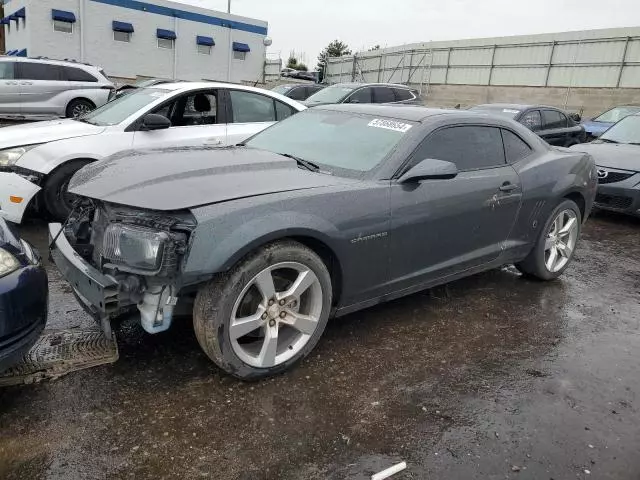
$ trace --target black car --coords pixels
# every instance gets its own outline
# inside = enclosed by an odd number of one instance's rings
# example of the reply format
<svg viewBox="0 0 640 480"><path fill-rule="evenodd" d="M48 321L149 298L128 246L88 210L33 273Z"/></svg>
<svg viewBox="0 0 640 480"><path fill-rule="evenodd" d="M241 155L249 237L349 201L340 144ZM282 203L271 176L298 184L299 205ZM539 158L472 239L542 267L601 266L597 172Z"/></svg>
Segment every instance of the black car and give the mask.
<svg viewBox="0 0 640 480"><path fill-rule="evenodd" d="M411 104L422 105L422 100L419 91L405 85L380 83L371 84L361 83L338 83L330 86L322 90L311 96L303 103L309 107L321 105L346 103L367 104L374 103L397 104Z"/></svg>
<svg viewBox="0 0 640 480"><path fill-rule="evenodd" d="M48 295L47 275L40 263L40 255L25 241L20 239L4 220L0 219L0 373L21 359L39 337L46 323Z"/></svg>
<svg viewBox="0 0 640 480"><path fill-rule="evenodd" d="M304 101L310 96L326 87L325 85L313 84L282 84L284 85L279 85L271 89L272 91L298 101Z"/></svg>
<svg viewBox="0 0 640 480"><path fill-rule="evenodd" d="M534 105L506 104L487 104L475 106L469 110L484 111L511 118L524 125L552 145L566 147L586 142L586 133L584 128L580 123L580 118L574 114L570 114L554 107Z"/></svg>
<svg viewBox="0 0 640 480"><path fill-rule="evenodd" d="M175 312L191 307L197 340L210 358L228 373L246 379L278 374L311 352L321 336L329 316L339 316L511 262L524 272L545 281L557 278L571 263L583 221L588 217L597 186L595 165L589 154L553 148L523 126L511 120L472 112L382 105L330 105L308 109L279 122L236 147L224 149L173 148L122 153L87 166L72 178L69 191L81 197L88 207L70 217L64 230L61 224L50 224L51 252L55 262L88 311L93 313L108 332L109 318L125 309L138 309L142 328L154 334L169 329Z"/></svg>
<svg viewBox="0 0 640 480"><path fill-rule="evenodd" d="M640 216L640 114L636 114L625 117L605 132L595 141L582 145L571 147L573 149L591 154L597 164L598 183L598 189L594 205L599 209L619 212L636 216Z"/></svg>

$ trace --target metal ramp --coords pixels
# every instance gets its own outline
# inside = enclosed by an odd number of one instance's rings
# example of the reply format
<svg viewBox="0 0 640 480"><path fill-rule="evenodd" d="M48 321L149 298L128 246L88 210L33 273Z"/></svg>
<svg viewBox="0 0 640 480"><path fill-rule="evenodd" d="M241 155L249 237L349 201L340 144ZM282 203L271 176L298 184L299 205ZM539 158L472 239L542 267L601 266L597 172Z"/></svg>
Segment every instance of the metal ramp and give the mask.
<svg viewBox="0 0 640 480"><path fill-rule="evenodd" d="M66 330L53 330L45 331L21 362L10 369L0 374L0 387L4 386L36 383L45 380L51 380L72 372L97 366L117 362L119 355L115 335L108 339L100 329L70 329Z"/></svg>

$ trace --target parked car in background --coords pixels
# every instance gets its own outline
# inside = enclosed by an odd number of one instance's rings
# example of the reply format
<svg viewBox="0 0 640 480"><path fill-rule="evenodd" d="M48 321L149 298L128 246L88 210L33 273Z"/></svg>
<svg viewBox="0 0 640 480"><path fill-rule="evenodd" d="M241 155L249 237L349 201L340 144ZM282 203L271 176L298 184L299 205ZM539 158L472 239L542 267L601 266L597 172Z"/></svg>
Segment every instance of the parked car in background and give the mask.
<svg viewBox="0 0 640 480"><path fill-rule="evenodd" d="M115 87L100 68L82 63L35 58L9 57L0 57L0 116L21 117L31 119L57 117L75 118L103 105L115 95Z"/></svg>
<svg viewBox="0 0 640 480"><path fill-rule="evenodd" d="M396 84L376 84L354 83L341 83L339 84L331 85L309 97L304 103L308 107L328 104L349 103L359 103L363 104L374 103L422 104L422 100L418 91L404 85Z"/></svg>
<svg viewBox="0 0 640 480"><path fill-rule="evenodd" d="M591 140L598 137L610 127L620 120L629 115L640 113L640 106L616 106L589 120L583 121L583 126L586 132L588 140Z"/></svg>
<svg viewBox="0 0 640 480"><path fill-rule="evenodd" d="M306 108L302 104L276 93L256 88L232 84L205 82L161 84L152 88L142 88L116 99L88 114L73 120L61 120L6 127L0 131L0 217L19 223L28 207L41 190L38 202L53 218L64 219L73 208L74 198L66 193L69 180L81 167L122 150L203 145L213 148L238 143L272 124Z"/></svg>
<svg viewBox="0 0 640 480"><path fill-rule="evenodd" d="M20 239L16 233L0 218L0 373L18 362L37 340L45 326L47 315L48 292L47 275L41 264L39 254L25 241Z"/></svg>
<svg viewBox="0 0 640 480"><path fill-rule="evenodd" d="M227 373L247 380L277 374L309 354L321 336L330 315L339 316L511 262L524 273L543 280L555 279L571 264L583 221L588 217L597 186L594 162L588 154L554 149L524 127L508 119L462 111L371 105L330 105L310 109L274 125L236 147L214 151L173 149L121 154L88 166L71 180L70 191L90 200L90 207L71 216L64 230L60 224L49 224L53 259L87 308L108 329L109 317L131 307L139 309L142 327L151 334L169 329L175 308L192 307L196 336L205 353Z"/></svg>
<svg viewBox="0 0 640 480"><path fill-rule="evenodd" d="M131 84L126 84L121 86L117 88L116 93L116 97L119 97L123 95L131 92L139 88L153 87L154 86L169 83L177 83L181 81L179 80L162 79L156 78L146 79L137 81Z"/></svg>
<svg viewBox="0 0 640 480"><path fill-rule="evenodd" d="M286 67L281 69L281 76L284 77L289 77L298 72L299 71L291 68Z"/></svg>
<svg viewBox="0 0 640 480"><path fill-rule="evenodd" d="M301 101L306 100L310 96L323 89L326 86L317 84L286 84L282 85L279 85L271 89L272 91L288 97L294 100Z"/></svg>
<svg viewBox="0 0 640 480"><path fill-rule="evenodd" d="M585 142L586 138L585 130L576 119L575 114L570 114L554 107L534 105L506 104L485 104L472 107L471 111L481 111L511 118L524 125L552 145L566 147Z"/></svg>
<svg viewBox="0 0 640 480"><path fill-rule="evenodd" d="M572 147L573 149L589 153L596 161L599 185L594 205L600 209L640 216L640 113L626 116L605 132L598 139L586 144Z"/></svg>
<svg viewBox="0 0 640 480"><path fill-rule="evenodd" d="M295 78L305 80L309 80L314 82L318 82L319 76L319 72L315 71L298 71L289 75L291 78Z"/></svg>

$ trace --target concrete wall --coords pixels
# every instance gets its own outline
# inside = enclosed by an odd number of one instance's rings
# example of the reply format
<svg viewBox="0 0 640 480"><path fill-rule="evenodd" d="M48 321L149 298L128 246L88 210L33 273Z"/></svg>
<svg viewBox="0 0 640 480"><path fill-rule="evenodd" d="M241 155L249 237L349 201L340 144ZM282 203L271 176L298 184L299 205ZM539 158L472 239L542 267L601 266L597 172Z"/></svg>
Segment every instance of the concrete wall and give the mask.
<svg viewBox="0 0 640 480"><path fill-rule="evenodd" d="M508 103L541 104L565 108L570 111L582 112L585 119L616 105L627 104L640 104L640 89L608 88L574 88L570 89L555 87L516 87L461 85L431 85L428 90L423 87L423 96L427 105L435 107L453 107L460 103L462 108L485 103Z"/></svg>
<svg viewBox="0 0 640 480"><path fill-rule="evenodd" d="M266 22L161 0L150 0L147 5L175 9L177 17L154 13L152 8L145 10L124 7L120 5L134 5L128 0L111 1L117 5L108 4L110 0L58 0L52 1L32 0L12 0L5 9L10 12L26 4L27 10L26 28L19 32L7 31L7 49L28 48L29 56L43 56L59 59L69 58L102 66L110 76L125 78L148 77L174 78L186 80L229 80L227 73L231 59L231 82L256 82L262 79L265 53L264 34L245 31L237 27L238 23L258 27L266 31ZM74 12L77 19L72 35L54 31L50 12L52 8ZM112 20L130 23L135 27L130 43L113 41ZM177 37L173 50L158 48L156 33L158 28L176 31ZM235 28L182 18L180 12L186 11L208 17L217 17ZM210 55L198 54L196 40L197 35L213 37L215 42ZM234 60L230 42L239 42L249 44L251 50L244 60ZM80 46L84 36L84 53Z"/></svg>

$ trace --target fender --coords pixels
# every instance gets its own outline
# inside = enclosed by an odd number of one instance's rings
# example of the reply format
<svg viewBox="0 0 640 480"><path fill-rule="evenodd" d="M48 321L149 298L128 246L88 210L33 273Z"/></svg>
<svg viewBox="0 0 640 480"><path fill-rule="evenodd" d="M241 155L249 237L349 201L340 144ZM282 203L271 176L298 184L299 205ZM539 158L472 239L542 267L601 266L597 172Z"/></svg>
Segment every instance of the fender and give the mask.
<svg viewBox="0 0 640 480"><path fill-rule="evenodd" d="M312 214L290 211L282 211L250 219L242 223L227 224L224 219L216 218L199 223L198 228L192 238L187 256L188 260L183 267L184 275L198 276L227 271L247 254L264 244L286 237L301 236L312 238L325 244L331 249L342 265L343 255L336 239L340 235L336 226L324 219ZM242 220L242 215L230 216L229 220Z"/></svg>

